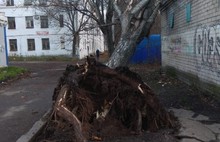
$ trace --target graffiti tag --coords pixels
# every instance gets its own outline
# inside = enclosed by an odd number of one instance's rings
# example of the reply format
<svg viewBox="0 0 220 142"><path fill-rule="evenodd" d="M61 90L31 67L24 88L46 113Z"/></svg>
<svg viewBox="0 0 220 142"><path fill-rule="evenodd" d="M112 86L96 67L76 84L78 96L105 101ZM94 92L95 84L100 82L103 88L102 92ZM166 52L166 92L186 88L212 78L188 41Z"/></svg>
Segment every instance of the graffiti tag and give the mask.
<svg viewBox="0 0 220 142"><path fill-rule="evenodd" d="M204 66L208 67L213 71L219 72L218 73L219 75L220 71L220 30L220 24L216 24L208 26L199 25L196 29L194 35L194 54L196 58L197 68L199 70Z"/></svg>

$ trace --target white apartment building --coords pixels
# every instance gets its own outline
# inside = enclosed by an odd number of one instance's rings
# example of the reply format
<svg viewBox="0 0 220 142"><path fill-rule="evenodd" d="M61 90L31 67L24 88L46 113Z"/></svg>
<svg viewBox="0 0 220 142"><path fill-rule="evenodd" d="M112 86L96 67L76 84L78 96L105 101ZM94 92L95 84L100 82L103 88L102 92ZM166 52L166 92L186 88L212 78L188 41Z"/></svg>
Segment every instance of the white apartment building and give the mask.
<svg viewBox="0 0 220 142"><path fill-rule="evenodd" d="M32 0L0 0L0 12L3 12L7 18L8 22L6 29L7 42L8 48L8 52L9 56L31 56L54 55L64 55L71 56L72 50L72 43L69 39L71 38L65 35L70 32L64 25L63 27L62 21L54 21L46 15L40 11L30 6L26 6L25 4L29 5ZM104 41L102 33L97 29L93 29L92 31L84 32L80 33L80 40L79 46L77 49L77 53L80 59L84 57L95 52L97 48L101 51L104 51ZM65 19L65 15L60 15L61 20ZM44 2L47 0L41 0Z"/></svg>

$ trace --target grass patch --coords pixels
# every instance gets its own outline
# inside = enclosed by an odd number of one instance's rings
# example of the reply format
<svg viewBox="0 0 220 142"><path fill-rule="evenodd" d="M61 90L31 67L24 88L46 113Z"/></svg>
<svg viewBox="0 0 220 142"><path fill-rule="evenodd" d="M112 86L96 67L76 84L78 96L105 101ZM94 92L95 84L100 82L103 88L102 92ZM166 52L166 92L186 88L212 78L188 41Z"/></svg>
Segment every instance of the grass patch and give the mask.
<svg viewBox="0 0 220 142"><path fill-rule="evenodd" d="M75 61L79 59L77 57L73 57L61 55L57 56L25 56L27 57L23 56L9 56L9 61Z"/></svg>
<svg viewBox="0 0 220 142"><path fill-rule="evenodd" d="M15 78L20 75L26 72L28 72L28 70L20 67L9 66L11 67L4 67L0 68L0 82L1 82L11 79Z"/></svg>

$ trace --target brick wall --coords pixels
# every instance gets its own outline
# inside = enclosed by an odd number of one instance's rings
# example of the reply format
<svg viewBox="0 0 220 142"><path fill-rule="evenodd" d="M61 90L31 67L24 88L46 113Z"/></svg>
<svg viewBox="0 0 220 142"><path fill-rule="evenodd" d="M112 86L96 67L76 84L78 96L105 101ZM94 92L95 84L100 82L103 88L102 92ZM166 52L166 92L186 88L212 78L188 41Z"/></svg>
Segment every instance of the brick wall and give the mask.
<svg viewBox="0 0 220 142"><path fill-rule="evenodd" d="M213 92L215 87L210 88L210 86L220 86L220 0L177 0L165 7L161 12L161 31L162 39L162 65L165 67L172 67L180 73L183 73L184 75L193 76L188 79L181 77L191 83L193 80L196 85L199 80L200 84L210 84L205 87ZM187 22L186 11L191 12L190 21ZM186 7L190 4L192 9L188 11Z"/></svg>

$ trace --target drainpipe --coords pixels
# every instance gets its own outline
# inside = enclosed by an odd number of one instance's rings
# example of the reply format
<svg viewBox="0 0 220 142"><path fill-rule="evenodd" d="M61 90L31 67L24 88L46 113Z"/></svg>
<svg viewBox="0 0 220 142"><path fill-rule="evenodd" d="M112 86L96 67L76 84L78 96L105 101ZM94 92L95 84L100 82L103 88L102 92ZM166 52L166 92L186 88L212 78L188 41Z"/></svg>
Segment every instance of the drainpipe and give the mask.
<svg viewBox="0 0 220 142"><path fill-rule="evenodd" d="M6 32L6 26L4 26L4 36L5 48L6 60L6 64L8 67L8 52L7 45Z"/></svg>

